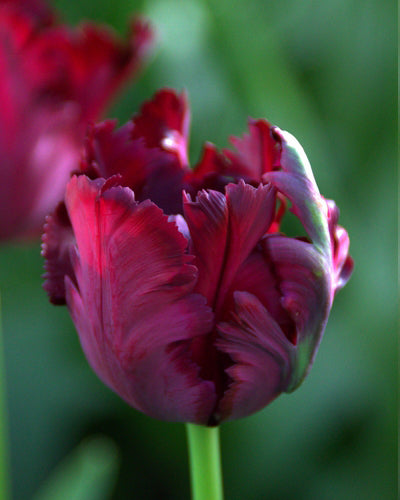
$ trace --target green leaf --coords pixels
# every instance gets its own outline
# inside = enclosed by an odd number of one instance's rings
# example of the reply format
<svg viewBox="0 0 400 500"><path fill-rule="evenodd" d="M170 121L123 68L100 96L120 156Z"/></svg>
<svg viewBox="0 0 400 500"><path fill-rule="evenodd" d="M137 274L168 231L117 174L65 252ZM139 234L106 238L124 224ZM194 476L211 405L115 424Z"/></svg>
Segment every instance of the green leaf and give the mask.
<svg viewBox="0 0 400 500"><path fill-rule="evenodd" d="M83 442L68 456L60 463L35 496L33 500L103 500L110 499L118 468L118 452L113 442L104 436L89 438Z"/></svg>

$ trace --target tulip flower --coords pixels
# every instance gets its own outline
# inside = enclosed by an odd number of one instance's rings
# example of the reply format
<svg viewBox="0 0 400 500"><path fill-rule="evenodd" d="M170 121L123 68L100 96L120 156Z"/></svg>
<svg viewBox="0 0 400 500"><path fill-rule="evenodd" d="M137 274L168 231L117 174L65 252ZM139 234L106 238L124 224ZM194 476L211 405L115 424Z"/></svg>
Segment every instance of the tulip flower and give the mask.
<svg viewBox="0 0 400 500"><path fill-rule="evenodd" d="M40 0L1 0L0 5L0 187L0 240L39 234L46 214L53 210L62 196L71 173L79 161L88 121L97 120L116 93L129 78L135 74L141 65L151 44L152 34L148 25L138 18L132 22L127 40L123 42L107 27L84 22L79 28L71 28L57 22L52 11Z"/></svg>
<svg viewBox="0 0 400 500"><path fill-rule="evenodd" d="M146 414L159 419L188 422L210 426L249 415L263 408L283 392L293 391L302 381L309 370L325 328L335 292L347 282L352 270L348 234L338 223L338 208L321 196L305 153L295 137L263 120L250 120L248 134L231 140L235 149L219 151L211 144L206 144L200 161L193 169L189 168L187 149L189 118L186 97L166 88L157 93L130 122L119 128L111 120L93 126L88 134L81 166L68 183L64 200L47 220L43 242L46 272L45 288L54 304L67 304L89 363L102 381L132 406ZM304 233L294 237L285 234L281 226L289 210L304 227Z"/></svg>

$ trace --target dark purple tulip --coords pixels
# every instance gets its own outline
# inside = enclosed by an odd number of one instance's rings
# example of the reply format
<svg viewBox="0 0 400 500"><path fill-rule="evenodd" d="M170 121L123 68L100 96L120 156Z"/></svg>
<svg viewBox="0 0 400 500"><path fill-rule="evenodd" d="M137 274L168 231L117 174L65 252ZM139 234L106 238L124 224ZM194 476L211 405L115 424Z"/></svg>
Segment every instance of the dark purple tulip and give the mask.
<svg viewBox="0 0 400 500"><path fill-rule="evenodd" d="M48 220L43 240L43 253L46 259L46 289L54 303L67 303L89 362L100 378L132 406L155 418L211 425L248 415L264 407L282 392L294 391L307 374L324 330L336 290L344 285L351 273L353 263L348 255L349 240L346 231L337 224L338 212L333 202L327 201L320 195L305 153L295 138L262 120L250 121L248 134L231 140L236 150L218 152L212 144L206 144L199 164L191 171L187 162L187 145L189 114L185 96L163 89L143 106L139 114L118 130L111 120L94 126L89 133L81 168L68 183L65 200ZM305 229L300 238L288 237L279 229L288 204Z"/></svg>
<svg viewBox="0 0 400 500"><path fill-rule="evenodd" d="M46 214L53 210L64 192L71 173L78 163L88 122L99 119L105 108L128 78L137 72L147 53L152 41L152 34L148 25L138 19L132 22L127 41L122 42L106 27L87 22L76 29L57 23L53 13L42 0L0 0L0 225L0 240L39 234Z"/></svg>

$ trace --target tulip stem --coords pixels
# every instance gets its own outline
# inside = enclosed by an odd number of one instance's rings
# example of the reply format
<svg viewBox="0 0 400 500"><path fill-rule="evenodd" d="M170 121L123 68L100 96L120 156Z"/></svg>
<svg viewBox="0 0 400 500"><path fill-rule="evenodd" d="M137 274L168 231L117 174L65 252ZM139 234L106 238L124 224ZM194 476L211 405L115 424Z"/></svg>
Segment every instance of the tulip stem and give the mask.
<svg viewBox="0 0 400 500"><path fill-rule="evenodd" d="M192 496L192 500L223 500L222 476L220 450L219 437L219 427L209 427L192 424L186 424L188 439L190 469Z"/></svg>

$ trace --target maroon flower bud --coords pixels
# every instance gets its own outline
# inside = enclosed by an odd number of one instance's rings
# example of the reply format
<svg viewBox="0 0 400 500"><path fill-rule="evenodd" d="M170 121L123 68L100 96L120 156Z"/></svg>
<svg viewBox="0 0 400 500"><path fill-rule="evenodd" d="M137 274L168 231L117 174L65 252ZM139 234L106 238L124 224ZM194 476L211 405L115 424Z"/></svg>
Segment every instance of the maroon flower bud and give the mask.
<svg viewBox="0 0 400 500"><path fill-rule="evenodd" d="M237 150L219 152L210 144L206 145L200 162L192 171L187 164L187 142L189 115L185 96L163 89L129 123L118 129L110 121L94 126L89 133L80 172L73 176L67 187L65 201L48 220L43 240L43 253L46 259L45 287L54 303L67 303L89 363L101 379L132 406L155 418L211 425L248 415L264 407L282 392L292 391L300 384L310 367L327 321L335 291L348 281L352 268L347 233L337 224L338 212L335 206L320 195L305 153L293 137L262 120L250 121L248 134L231 140ZM307 234L297 238L286 236L279 228L288 204Z"/></svg>
<svg viewBox="0 0 400 500"><path fill-rule="evenodd" d="M152 34L149 26L139 19L132 22L127 40L123 43L107 27L86 23L74 30L56 22L50 9L40 0L1 0L0 5L0 176L0 240L39 233L46 214L53 209L64 192L66 184L78 161L88 121L98 119L107 105L128 78L137 72L151 44Z"/></svg>

